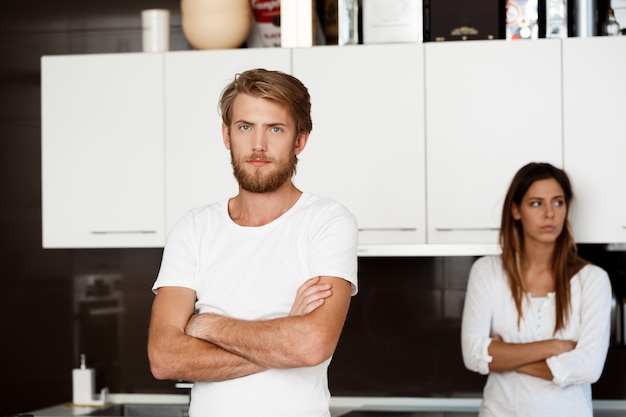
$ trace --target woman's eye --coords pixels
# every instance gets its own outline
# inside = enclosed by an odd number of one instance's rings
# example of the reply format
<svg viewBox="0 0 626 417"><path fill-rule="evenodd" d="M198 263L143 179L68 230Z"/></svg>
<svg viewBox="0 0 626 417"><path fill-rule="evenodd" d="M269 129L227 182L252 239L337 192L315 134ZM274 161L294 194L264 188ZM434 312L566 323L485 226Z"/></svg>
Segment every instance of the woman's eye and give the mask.
<svg viewBox="0 0 626 417"><path fill-rule="evenodd" d="M532 201L530 204L531 207L538 207L542 204L538 201Z"/></svg>
<svg viewBox="0 0 626 417"><path fill-rule="evenodd" d="M556 200L554 203L554 204L556 207L560 207L565 205L565 201L563 200Z"/></svg>

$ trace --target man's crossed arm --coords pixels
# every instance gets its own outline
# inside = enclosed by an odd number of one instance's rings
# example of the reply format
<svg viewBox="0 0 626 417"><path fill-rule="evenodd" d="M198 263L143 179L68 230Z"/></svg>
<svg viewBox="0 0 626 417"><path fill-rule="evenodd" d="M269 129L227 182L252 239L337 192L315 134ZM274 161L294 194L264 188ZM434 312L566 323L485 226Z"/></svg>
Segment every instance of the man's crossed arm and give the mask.
<svg viewBox="0 0 626 417"><path fill-rule="evenodd" d="M158 379L179 379L195 381L217 381L235 378L262 371L269 368L292 368L319 364L331 356L335 350L349 307L351 286L347 281L334 277L316 277L307 281L299 288L289 316L270 320L250 321L233 319L210 313L193 315L195 292L189 289L177 287L160 287L154 302L149 336L148 351L152 373Z"/></svg>

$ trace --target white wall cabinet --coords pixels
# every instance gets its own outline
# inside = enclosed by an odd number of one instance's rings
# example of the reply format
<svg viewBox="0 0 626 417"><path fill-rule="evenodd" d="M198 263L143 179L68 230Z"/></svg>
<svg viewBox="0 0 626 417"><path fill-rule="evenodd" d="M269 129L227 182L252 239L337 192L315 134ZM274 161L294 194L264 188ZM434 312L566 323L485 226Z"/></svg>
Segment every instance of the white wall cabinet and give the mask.
<svg viewBox="0 0 626 417"><path fill-rule="evenodd" d="M573 226L578 243L626 243L626 195L621 191L626 180L626 165L621 162L626 152L626 83L622 72L626 65L626 38L553 39L528 42L486 41L346 46L285 49L277 48L43 57L42 62L42 172L43 246L49 248L116 247L162 247L168 231L188 209L236 195L237 186L222 138L218 101L221 91L236 73L256 66L293 73L307 85L312 97L313 132L299 164L295 182L301 189L337 199L355 214L359 223L361 246L396 247L380 256L461 254L470 246L496 248L502 201L513 174L528 161L544 161L565 167L572 179L578 198L574 207Z"/></svg>
<svg viewBox="0 0 626 417"><path fill-rule="evenodd" d="M313 130L306 148L301 155L295 182L301 189L334 198L346 206L358 218L360 244L381 243L425 243L425 188L423 47L417 44L398 44L349 47L325 47L293 49L293 74L306 84L312 97Z"/></svg>
<svg viewBox="0 0 626 417"><path fill-rule="evenodd" d="M565 135L564 164L573 184L575 196L573 209L572 224L577 242L596 243L626 243L626 131L626 37L603 37L598 38L572 38L563 41L564 130Z"/></svg>
<svg viewBox="0 0 626 417"><path fill-rule="evenodd" d="M42 182L43 248L134 247L158 247L163 245L165 233L164 212L164 191L163 56L159 54L110 54L105 55L42 57Z"/></svg>
<svg viewBox="0 0 626 417"><path fill-rule="evenodd" d="M428 243L497 243L502 203L508 186L515 172L529 161L545 161L562 167L561 73L560 40L541 40L530 42L485 41L429 43L425 45L426 91L426 134Z"/></svg>
<svg viewBox="0 0 626 417"><path fill-rule="evenodd" d="M262 68L278 70L289 73L291 69L291 55L288 49L264 49L176 52L165 54L166 122L166 219L167 231L189 209L231 197L237 194L238 186L233 176L229 152L222 143L221 118L219 112L219 97L224 87L233 80L235 74L251 68Z"/></svg>

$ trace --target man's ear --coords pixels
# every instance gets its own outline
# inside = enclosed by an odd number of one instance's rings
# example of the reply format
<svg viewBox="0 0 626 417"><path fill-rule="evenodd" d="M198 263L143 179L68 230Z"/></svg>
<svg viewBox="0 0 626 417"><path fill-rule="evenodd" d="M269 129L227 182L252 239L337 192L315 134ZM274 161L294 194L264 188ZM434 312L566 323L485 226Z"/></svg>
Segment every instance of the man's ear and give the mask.
<svg viewBox="0 0 626 417"><path fill-rule="evenodd" d="M230 150L230 131L229 126L225 125L227 124L222 123L222 131L223 141L226 148L226 149Z"/></svg>
<svg viewBox="0 0 626 417"><path fill-rule="evenodd" d="M302 132L297 135L294 146L294 151L295 155L299 155L304 149L308 141L309 136L309 132Z"/></svg>

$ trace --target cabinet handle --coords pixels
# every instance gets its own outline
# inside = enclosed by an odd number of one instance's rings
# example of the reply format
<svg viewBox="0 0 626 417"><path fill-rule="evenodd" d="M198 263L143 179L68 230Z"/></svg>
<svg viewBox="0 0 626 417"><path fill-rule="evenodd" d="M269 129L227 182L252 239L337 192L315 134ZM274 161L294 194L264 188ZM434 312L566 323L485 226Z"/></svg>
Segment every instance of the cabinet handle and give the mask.
<svg viewBox="0 0 626 417"><path fill-rule="evenodd" d="M359 228L358 231L406 231L413 232L419 230L416 228Z"/></svg>
<svg viewBox="0 0 626 417"><path fill-rule="evenodd" d="M93 308L88 310L90 316L101 316L112 315L121 314L125 311L123 307L103 307L101 308Z"/></svg>
<svg viewBox="0 0 626 417"><path fill-rule="evenodd" d="M435 230L439 232L461 231L470 231L468 232L477 231L499 231L499 227L436 227Z"/></svg>
<svg viewBox="0 0 626 417"><path fill-rule="evenodd" d="M157 232L153 230L114 230L110 231L98 230L94 230L96 231L91 231L91 234L99 235L112 234L156 234Z"/></svg>

